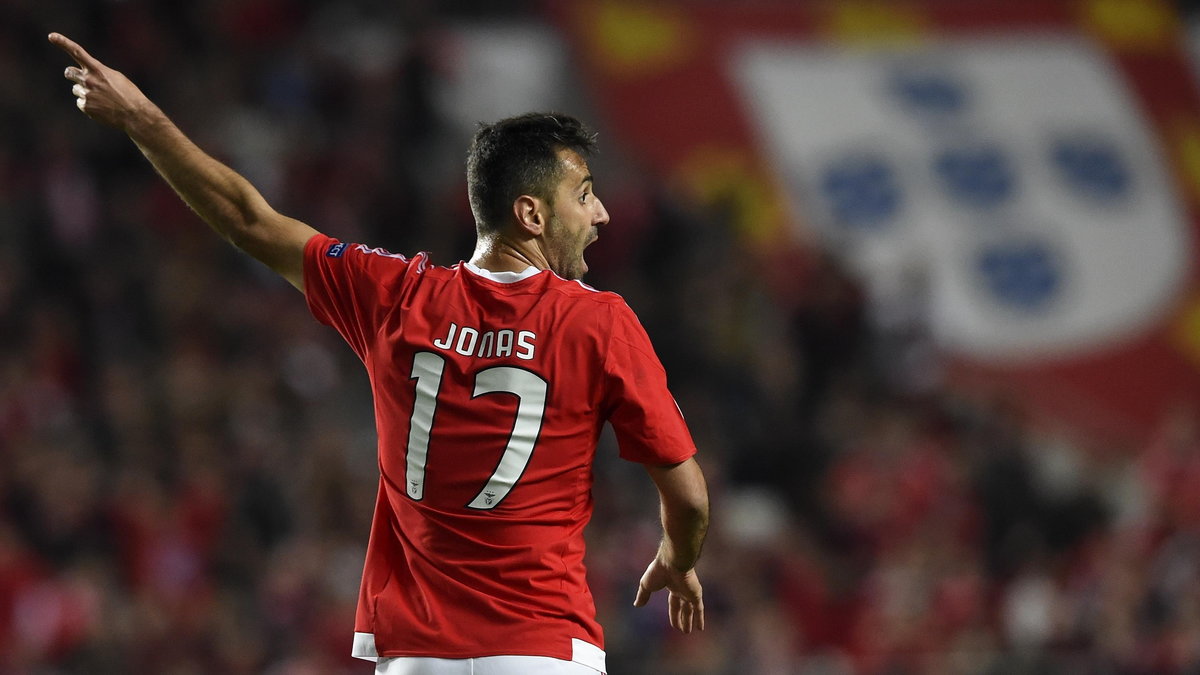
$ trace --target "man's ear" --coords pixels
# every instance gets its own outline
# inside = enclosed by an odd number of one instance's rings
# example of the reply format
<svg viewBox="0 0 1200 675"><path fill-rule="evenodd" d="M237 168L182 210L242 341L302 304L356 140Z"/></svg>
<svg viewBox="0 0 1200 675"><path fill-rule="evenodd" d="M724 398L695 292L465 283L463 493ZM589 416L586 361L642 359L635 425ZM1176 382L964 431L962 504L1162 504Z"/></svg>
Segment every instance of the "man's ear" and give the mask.
<svg viewBox="0 0 1200 675"><path fill-rule="evenodd" d="M514 215L520 228L532 236L540 236L543 232L546 224L545 203L540 199L530 195L522 195L514 201L513 206Z"/></svg>

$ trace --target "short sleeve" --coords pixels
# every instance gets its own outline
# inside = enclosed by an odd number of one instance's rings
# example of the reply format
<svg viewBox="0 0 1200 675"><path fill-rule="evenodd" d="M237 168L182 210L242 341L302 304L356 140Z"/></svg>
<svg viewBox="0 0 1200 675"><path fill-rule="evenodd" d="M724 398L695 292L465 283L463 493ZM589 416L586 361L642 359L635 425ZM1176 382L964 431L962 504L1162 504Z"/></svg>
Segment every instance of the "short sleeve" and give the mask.
<svg viewBox="0 0 1200 675"><path fill-rule="evenodd" d="M674 464L692 457L696 452L694 442L676 402L668 389L665 371L654 351L646 332L630 308L622 302L612 305L612 327L604 365L605 391L604 406L618 441L621 457L627 460L647 464Z"/></svg>
<svg viewBox="0 0 1200 675"><path fill-rule="evenodd" d="M360 358L365 361L368 349L388 309L390 298L387 289L394 287L407 271L409 260L405 257L360 245L345 243L318 233L306 243L304 262L304 289L309 310L317 320L336 329Z"/></svg>

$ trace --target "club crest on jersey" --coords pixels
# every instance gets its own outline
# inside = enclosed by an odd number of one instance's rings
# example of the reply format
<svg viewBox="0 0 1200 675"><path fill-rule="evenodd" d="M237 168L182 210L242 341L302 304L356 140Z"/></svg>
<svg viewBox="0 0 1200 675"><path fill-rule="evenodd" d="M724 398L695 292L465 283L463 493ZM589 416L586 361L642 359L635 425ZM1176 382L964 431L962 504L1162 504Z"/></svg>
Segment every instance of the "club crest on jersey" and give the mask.
<svg viewBox="0 0 1200 675"><path fill-rule="evenodd" d="M338 258L343 256L349 245L345 243L337 243L335 244L331 244L327 251L326 256L329 257Z"/></svg>

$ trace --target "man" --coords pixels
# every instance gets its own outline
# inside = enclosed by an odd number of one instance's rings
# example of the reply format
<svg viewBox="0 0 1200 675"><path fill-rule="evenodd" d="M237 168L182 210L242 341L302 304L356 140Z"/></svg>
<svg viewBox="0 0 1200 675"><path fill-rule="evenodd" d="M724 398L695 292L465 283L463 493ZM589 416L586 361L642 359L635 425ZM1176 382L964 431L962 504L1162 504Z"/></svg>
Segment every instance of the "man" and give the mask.
<svg viewBox="0 0 1200 675"><path fill-rule="evenodd" d="M611 422L624 458L644 464L660 493L665 538L640 581L634 605L643 606L653 592L667 588L670 624L685 633L705 625L700 585L694 569L708 523L708 498L693 442L666 385L665 374L640 324L618 295L596 291L577 281L587 270L583 254L609 216L594 192L586 158L595 138L574 118L548 114L525 115L480 128L468 159L468 191L479 234L472 260L448 268L432 265L424 253L411 258L337 241L273 210L245 179L201 151L122 74L103 65L75 43L56 32L48 38L78 63L65 71L80 111L125 132L183 199L218 233L280 274L304 294L315 318L337 329L368 368L375 398L381 478L357 612L353 654L377 662L377 673L514 674L604 672L603 640L585 578L583 530L591 514L591 464L602 424Z"/></svg>

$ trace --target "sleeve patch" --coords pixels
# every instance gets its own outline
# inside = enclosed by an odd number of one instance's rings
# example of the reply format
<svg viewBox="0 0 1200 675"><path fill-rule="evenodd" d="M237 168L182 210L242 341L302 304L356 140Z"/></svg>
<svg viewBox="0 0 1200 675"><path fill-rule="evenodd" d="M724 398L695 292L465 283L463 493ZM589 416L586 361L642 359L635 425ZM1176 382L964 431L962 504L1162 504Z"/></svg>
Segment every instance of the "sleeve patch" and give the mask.
<svg viewBox="0 0 1200 675"><path fill-rule="evenodd" d="M349 245L345 243L336 243L330 245L326 253L326 257L338 258L343 256Z"/></svg>

